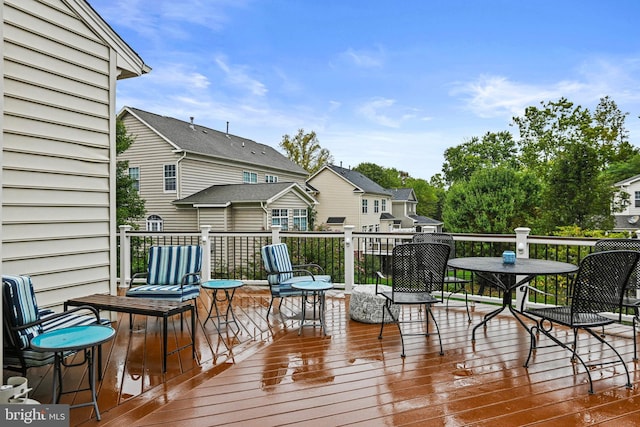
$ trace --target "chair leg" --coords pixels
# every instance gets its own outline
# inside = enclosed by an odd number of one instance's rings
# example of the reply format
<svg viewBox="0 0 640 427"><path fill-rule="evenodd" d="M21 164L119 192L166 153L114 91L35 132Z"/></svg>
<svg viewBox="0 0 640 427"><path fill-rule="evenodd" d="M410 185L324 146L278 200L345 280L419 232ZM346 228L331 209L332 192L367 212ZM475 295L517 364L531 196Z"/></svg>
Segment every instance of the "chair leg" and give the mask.
<svg viewBox="0 0 640 427"><path fill-rule="evenodd" d="M266 315L267 319L268 317L273 304L274 298L275 297L271 297L271 298L268 308Z"/></svg>
<svg viewBox="0 0 640 427"><path fill-rule="evenodd" d="M433 321L436 328L436 331L438 336L440 348L440 355L444 355L442 343L438 325L430 306L430 305L425 304L425 308L427 312L431 317ZM428 324L428 316L425 316L425 320L426 320Z"/></svg>
<svg viewBox="0 0 640 427"><path fill-rule="evenodd" d="M637 352L637 324L639 320L640 322L640 311L637 307L633 309L635 310L634 316L632 320L633 334L634 351L634 355L633 359L634 361L638 361Z"/></svg>
<svg viewBox="0 0 640 427"><path fill-rule="evenodd" d="M392 320L397 326L400 334L402 350L401 355L402 359L406 356L405 353L403 336L402 331L400 324L399 319L394 316L391 310L391 300L387 299L382 309L383 310L382 315L382 320L380 332L378 338L382 340L382 334L385 323L385 310L387 311Z"/></svg>
<svg viewBox="0 0 640 427"><path fill-rule="evenodd" d="M468 323L471 323L472 321L470 314L468 299L468 292L467 292L465 287L461 287L461 288L454 289L453 291L449 293L446 299L446 309L448 312L449 305L449 301L452 295L456 293L463 292L465 297L465 305L468 318Z"/></svg>

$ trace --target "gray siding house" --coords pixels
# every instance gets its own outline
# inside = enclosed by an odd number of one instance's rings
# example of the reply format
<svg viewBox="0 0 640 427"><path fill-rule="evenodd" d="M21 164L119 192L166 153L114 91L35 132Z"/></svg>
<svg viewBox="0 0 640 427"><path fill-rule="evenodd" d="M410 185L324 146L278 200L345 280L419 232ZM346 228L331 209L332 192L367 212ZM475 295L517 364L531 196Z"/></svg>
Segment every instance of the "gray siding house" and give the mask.
<svg viewBox="0 0 640 427"><path fill-rule="evenodd" d="M130 134L136 139L131 147L117 159L129 161L129 174L137 179L139 193L145 201L146 221L139 223L139 228L154 231L175 231L196 230L203 225L211 225L213 231L267 231L272 224L281 225L283 230L309 230L308 216L317 201L303 189L308 174L305 170L271 147L248 139L206 127L190 121L184 121L125 106L119 115Z"/></svg>

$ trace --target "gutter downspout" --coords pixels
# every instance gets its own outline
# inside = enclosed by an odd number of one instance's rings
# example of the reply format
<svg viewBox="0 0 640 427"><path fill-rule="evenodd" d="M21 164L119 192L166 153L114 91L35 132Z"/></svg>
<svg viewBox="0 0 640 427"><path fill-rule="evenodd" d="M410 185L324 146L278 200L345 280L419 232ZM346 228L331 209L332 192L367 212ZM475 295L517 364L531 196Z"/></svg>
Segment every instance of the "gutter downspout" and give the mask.
<svg viewBox="0 0 640 427"><path fill-rule="evenodd" d="M265 231L268 230L268 212L263 201L260 202L260 207L261 207L265 214L264 218L264 222L263 227Z"/></svg>
<svg viewBox="0 0 640 427"><path fill-rule="evenodd" d="M181 161L185 159L188 153L184 152L183 153L182 157L177 160L176 165L176 191L177 189L176 199L181 199L181 180L180 178L181 174L181 170L180 165Z"/></svg>

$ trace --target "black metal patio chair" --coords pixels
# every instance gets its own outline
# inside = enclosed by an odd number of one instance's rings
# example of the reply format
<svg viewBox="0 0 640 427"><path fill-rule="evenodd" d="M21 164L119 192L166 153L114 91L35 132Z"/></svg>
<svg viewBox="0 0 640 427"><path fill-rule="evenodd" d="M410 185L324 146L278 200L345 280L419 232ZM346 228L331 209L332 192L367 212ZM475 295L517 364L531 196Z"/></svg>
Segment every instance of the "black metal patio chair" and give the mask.
<svg viewBox="0 0 640 427"><path fill-rule="evenodd" d="M396 323L400 333L402 348L401 357L405 357L404 336L412 335L429 336L429 315L434 322L440 345L440 355L444 354L438 325L431 309L432 305L442 301L433 295L433 292L439 292L442 288L447 269L447 263L450 252L449 245L441 243L410 243L394 246L391 263L392 267L391 290L379 290L376 282L376 294L380 294L386 298L382 311L382 321L379 336L381 340L385 322L385 311L392 319L392 323ZM425 313L423 320L402 320L402 311L398 317L394 316L391 308L392 304L401 305L424 305ZM424 323L424 333L404 333L401 324L417 323L416 322Z"/></svg>
<svg viewBox="0 0 640 427"><path fill-rule="evenodd" d="M465 285L471 281L448 273L453 269L448 269L443 281L442 292L442 299L445 299L445 292L447 292L445 308L448 310L450 297L457 293L464 293L465 305L469 324L471 321L468 299L468 293ZM447 233L419 233L414 235L412 239L412 243L441 243L449 245L450 248L449 259L455 258L455 242L453 236Z"/></svg>
<svg viewBox="0 0 640 427"><path fill-rule="evenodd" d="M628 389L632 387L627 366L620 354L606 339L592 330L615 322L615 320L601 314L614 312L620 309L624 290L631 273L636 267L640 253L636 251L602 251L587 255L580 263L578 272L570 286L570 299L568 305L555 307L526 309L525 313L533 318L538 317L536 325L531 328L532 336L540 331L554 343L572 352L571 361L578 359L586 371L589 383L589 393L593 393L593 384L590 371L592 367L606 364L621 363L625 369ZM578 353L579 330L584 330L615 353L617 360L608 360L604 356L604 349L600 350L600 361L587 363ZM573 332L573 340L566 342L558 334L554 333L554 324L570 328ZM528 356L524 366L528 366L534 349L539 348L532 338ZM594 353L590 353L590 358L595 357Z"/></svg>
<svg viewBox="0 0 640 427"><path fill-rule="evenodd" d="M640 300L639 296L640 290L640 262L630 275L624 294L622 301L622 309L629 309L633 311L632 326L633 330L634 356L633 361L638 360L637 353L637 326L640 322ZM601 239L596 242L594 248L596 252L612 250L631 250L640 251L640 239L634 239L615 238L611 239ZM620 310L619 322L622 321L623 310Z"/></svg>

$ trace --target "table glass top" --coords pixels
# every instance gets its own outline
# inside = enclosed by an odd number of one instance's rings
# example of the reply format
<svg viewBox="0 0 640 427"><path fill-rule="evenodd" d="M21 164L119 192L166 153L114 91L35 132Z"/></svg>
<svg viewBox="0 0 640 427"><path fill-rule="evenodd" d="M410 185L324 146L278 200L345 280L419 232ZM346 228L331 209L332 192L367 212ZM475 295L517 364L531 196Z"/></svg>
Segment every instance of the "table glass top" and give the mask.
<svg viewBox="0 0 640 427"><path fill-rule="evenodd" d="M328 290L333 288L333 284L329 282L317 281L301 281L303 282L292 283L292 288L304 291L317 291Z"/></svg>
<svg viewBox="0 0 640 427"><path fill-rule="evenodd" d="M31 345L35 350L54 351L61 351L81 349L100 344L107 341L112 338L115 333L114 329L108 326L98 325L86 325L82 326L76 326L58 329L41 334L35 337L31 341Z"/></svg>
<svg viewBox="0 0 640 427"><path fill-rule="evenodd" d="M201 284L201 288L210 289L226 289L235 288L243 286L243 282L239 280L225 279L215 279L213 280L206 281Z"/></svg>
<svg viewBox="0 0 640 427"><path fill-rule="evenodd" d="M520 274L524 275L541 274L563 274L577 271L578 266L568 263L549 260L545 260L525 258L518 258L514 264L504 264L502 257L463 257L449 260L448 265L453 268L472 271L493 273L500 274Z"/></svg>

